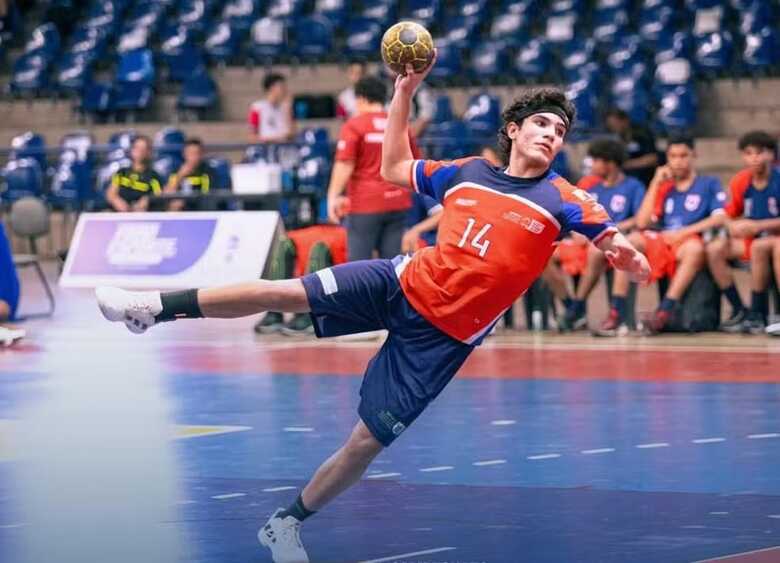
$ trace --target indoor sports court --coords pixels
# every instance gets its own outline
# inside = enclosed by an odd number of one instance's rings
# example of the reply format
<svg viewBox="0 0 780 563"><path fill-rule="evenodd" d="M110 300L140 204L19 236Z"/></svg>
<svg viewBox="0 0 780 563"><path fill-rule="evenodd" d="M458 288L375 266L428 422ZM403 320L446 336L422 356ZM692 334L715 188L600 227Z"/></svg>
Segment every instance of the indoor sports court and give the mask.
<svg viewBox="0 0 780 563"><path fill-rule="evenodd" d="M778 342L771 339L714 335L601 340L580 336L516 332L492 337L470 359L459 375L416 423L373 463L362 482L309 521L302 535L313 562L674 562L719 561L751 563L780 561L780 432ZM339 446L355 422L361 373L379 341L330 341L301 337L256 337L250 320L175 322L138 337L101 319L89 290L59 290L57 322L31 321L26 326L36 336L0 353L0 561L267 562L271 557L257 542L256 531L275 508L288 505L322 460ZM45 305L32 279L25 306Z"/></svg>

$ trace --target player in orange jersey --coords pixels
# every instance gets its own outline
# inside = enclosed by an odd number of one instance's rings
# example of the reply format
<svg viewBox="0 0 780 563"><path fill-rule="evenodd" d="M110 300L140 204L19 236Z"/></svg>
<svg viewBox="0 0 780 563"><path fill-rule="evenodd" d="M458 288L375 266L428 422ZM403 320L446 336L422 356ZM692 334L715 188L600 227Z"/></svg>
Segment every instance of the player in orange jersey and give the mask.
<svg viewBox="0 0 780 563"><path fill-rule="evenodd" d="M234 286L176 292L127 292L113 288L100 288L97 292L99 306L107 320L124 322L132 332L141 332L160 321L204 317L231 318L272 310L311 313L317 336L329 336L387 328L388 338L367 367L361 389L360 417L346 443L321 466L289 509L279 509L259 532L260 541L271 549L275 561L309 561L299 537L301 522L359 480L371 461L407 428L448 383L505 309L541 274L559 239L572 229L584 234L605 253L615 266L644 281L649 275L648 261L617 230L600 204L549 169L573 123L576 111L560 89L530 89L504 111L500 139L508 167L495 167L478 157L450 162L414 160L407 133L412 94L428 72L416 74L411 70L397 78L385 129L381 173L385 180L410 187L441 202L444 209L435 246L424 248L410 256L352 262L328 268L298 279L278 281L257 280Z"/></svg>

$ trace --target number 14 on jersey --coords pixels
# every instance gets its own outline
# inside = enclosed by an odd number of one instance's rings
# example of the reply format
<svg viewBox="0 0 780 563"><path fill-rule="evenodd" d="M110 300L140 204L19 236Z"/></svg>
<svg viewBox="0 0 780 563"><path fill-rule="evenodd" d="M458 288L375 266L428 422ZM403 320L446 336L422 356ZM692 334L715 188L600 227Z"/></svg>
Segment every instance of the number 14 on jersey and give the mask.
<svg viewBox="0 0 780 563"><path fill-rule="evenodd" d="M492 224L487 223L478 231L471 241L471 246L479 250L479 257L484 257L487 252L490 245L490 240L483 240L487 232L492 226ZM475 219L469 217L468 222L461 239L457 246L461 248L465 246L472 231L476 223Z"/></svg>

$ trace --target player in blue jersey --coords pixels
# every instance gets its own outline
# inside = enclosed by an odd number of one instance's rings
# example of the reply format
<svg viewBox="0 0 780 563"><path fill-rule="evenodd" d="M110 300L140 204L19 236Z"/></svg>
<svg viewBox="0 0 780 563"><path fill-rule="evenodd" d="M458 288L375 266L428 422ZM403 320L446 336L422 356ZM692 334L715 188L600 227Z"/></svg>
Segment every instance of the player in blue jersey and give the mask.
<svg viewBox="0 0 780 563"><path fill-rule="evenodd" d="M25 331L8 326L2 324L15 319L20 293L20 286L10 247L2 222L0 222L0 345L6 346L25 336Z"/></svg>
<svg viewBox="0 0 780 563"><path fill-rule="evenodd" d="M719 180L715 177L699 175L695 168L694 139L683 136L670 138L666 153L667 164L657 168L640 208L636 215L636 225L639 230L630 234L628 238L642 252L646 254L651 266L651 282L669 276L669 286L647 328L652 332L661 332L670 321L679 302L696 275L706 264L703 235L724 223L724 205L726 197ZM613 336L625 333L629 330L625 324L629 278L617 271L614 279L610 314L596 334L600 336Z"/></svg>
<svg viewBox="0 0 780 563"><path fill-rule="evenodd" d="M621 232L629 234L636 226L635 216L641 205L645 192L644 186L636 177L626 175L621 168L627 157L624 145L619 141L612 139L599 139L590 144L588 154L592 159L592 173L602 179L587 192L604 207ZM607 262L603 254L590 244L583 248L587 254L586 266L582 273L573 299L568 307L560 324L561 330L575 330L586 326L586 314L585 302L607 267Z"/></svg>
<svg viewBox="0 0 780 563"><path fill-rule="evenodd" d="M746 167L735 175L729 186L729 200L725 207L729 220L727 227L728 237L719 237L708 244L707 249L709 266L714 278L732 306L731 316L721 324L721 329L728 332L744 332L757 334L764 331L768 313L768 287L773 263L776 280L780 286L780 171L772 167L777 155L777 141L765 131L753 131L741 136L738 145ZM744 306L734 284L733 276L728 263L730 259L749 261L751 266L751 302L749 312Z"/></svg>

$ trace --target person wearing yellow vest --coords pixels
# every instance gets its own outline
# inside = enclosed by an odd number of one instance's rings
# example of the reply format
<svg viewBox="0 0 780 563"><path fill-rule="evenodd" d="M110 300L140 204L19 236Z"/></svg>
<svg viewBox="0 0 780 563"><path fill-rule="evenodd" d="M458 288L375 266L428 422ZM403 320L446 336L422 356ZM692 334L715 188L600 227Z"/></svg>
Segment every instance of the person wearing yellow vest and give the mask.
<svg viewBox="0 0 780 563"><path fill-rule="evenodd" d="M162 191L161 179L152 168L150 163L151 157L151 140L145 136L138 136L132 142L130 154L132 162L131 166L120 169L113 176L106 194L106 200L112 210L119 212L140 212L149 210L150 196L159 195Z"/></svg>
<svg viewBox="0 0 780 563"><path fill-rule="evenodd" d="M204 153L202 141L196 138L189 138L184 145L183 152L184 162L177 172L170 176L164 190L167 193L199 194L206 195L214 188L214 182L215 174L213 170L203 159ZM189 210L197 210L202 208L199 202L193 201L175 200L170 202L168 209L172 211Z"/></svg>

